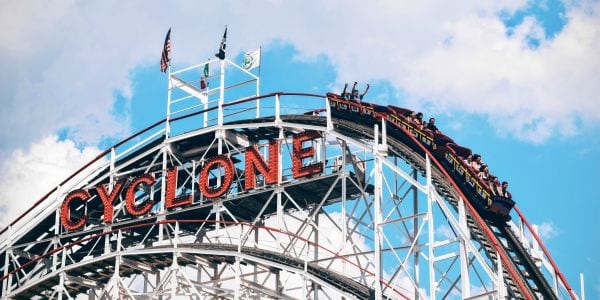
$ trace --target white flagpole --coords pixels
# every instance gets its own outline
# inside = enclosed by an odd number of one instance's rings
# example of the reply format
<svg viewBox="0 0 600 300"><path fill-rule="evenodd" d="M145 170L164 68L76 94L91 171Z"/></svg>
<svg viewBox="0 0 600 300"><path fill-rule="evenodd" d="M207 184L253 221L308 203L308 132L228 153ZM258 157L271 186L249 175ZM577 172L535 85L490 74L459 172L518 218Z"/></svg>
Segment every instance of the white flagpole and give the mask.
<svg viewBox="0 0 600 300"><path fill-rule="evenodd" d="M167 67L167 75L168 85L167 106L167 114L166 119L165 134L166 138L168 138L170 134L170 116L171 112L170 111L172 86L171 85L171 67L170 62L169 60Z"/></svg>
<svg viewBox="0 0 600 300"><path fill-rule="evenodd" d="M208 77L210 77L210 59L203 68L202 70L202 74L201 78L205 75L204 72L204 67L205 69L207 64L208 65L209 71L209 76L206 76L205 81L206 87L202 94L203 109L205 110L203 114L204 119L203 122L203 126L205 129L208 125L208 92L209 88L208 83Z"/></svg>
<svg viewBox="0 0 600 300"><path fill-rule="evenodd" d="M167 76L168 84L167 107L167 112L165 130L165 139L168 139L170 135L170 121L171 107L170 109L171 103L172 84L171 81L171 50L173 47L171 35L172 31L170 27L169 32L168 48L167 55Z"/></svg>
<svg viewBox="0 0 600 300"><path fill-rule="evenodd" d="M258 75L260 78L261 68L262 52L262 46L259 46L259 62L258 71Z"/></svg>
<svg viewBox="0 0 600 300"><path fill-rule="evenodd" d="M260 96L260 75L261 61L260 61L262 58L262 46L260 46L259 49L259 59L258 74L256 86L256 96ZM260 99L257 99L256 102L256 118L259 118L260 116Z"/></svg>
<svg viewBox="0 0 600 300"><path fill-rule="evenodd" d="M223 111L224 97L225 77L225 61L224 59L220 61L221 65L220 84L220 92L218 108L218 125L220 128L223 124Z"/></svg>

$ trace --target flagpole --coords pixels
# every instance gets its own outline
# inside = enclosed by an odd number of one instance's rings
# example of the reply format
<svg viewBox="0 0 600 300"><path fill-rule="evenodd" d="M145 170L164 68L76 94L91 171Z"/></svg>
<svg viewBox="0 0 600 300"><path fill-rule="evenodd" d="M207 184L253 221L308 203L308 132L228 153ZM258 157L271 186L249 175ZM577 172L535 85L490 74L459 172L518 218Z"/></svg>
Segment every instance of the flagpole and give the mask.
<svg viewBox="0 0 600 300"><path fill-rule="evenodd" d="M259 46L259 61L262 60L262 46ZM259 63L258 68L258 77L260 77L261 69L261 63Z"/></svg>
<svg viewBox="0 0 600 300"><path fill-rule="evenodd" d="M203 126L205 129L208 125L208 88L209 90L208 83L208 78L203 79L206 81L206 91L204 91L202 95L203 97L202 101L204 102L204 112L203 116L204 116ZM207 61L204 67L205 68L210 68L210 61L211 60ZM203 75L205 75L204 72L204 68L203 71Z"/></svg>
<svg viewBox="0 0 600 300"><path fill-rule="evenodd" d="M257 97L260 96L260 75L261 63L259 63L258 70L258 76L256 86L256 95ZM257 99L256 102L256 118L259 118L260 116L260 99ZM262 59L262 46L260 46L259 49L259 60Z"/></svg>
<svg viewBox="0 0 600 300"><path fill-rule="evenodd" d="M167 55L167 78L168 84L167 107L167 111L165 131L165 139L168 139L170 135L171 125L170 127L171 101L172 92L171 73L171 51L172 47L171 28L169 28L169 37Z"/></svg>
<svg viewBox="0 0 600 300"><path fill-rule="evenodd" d="M225 77L225 54L226 42L227 26L225 26L225 32L224 32L219 51L216 56L220 59L220 92L218 106L218 126L220 130L223 123L223 109L224 99ZM221 140L219 137L219 154L221 154Z"/></svg>
<svg viewBox="0 0 600 300"><path fill-rule="evenodd" d="M167 112L165 128L165 141L169 139L170 133L170 124L172 87L171 76L171 51L172 47L171 38L171 27L168 33L168 41L166 57L167 59L167 80L168 84L167 103ZM160 199L159 210L162 215L165 211L166 187L166 181L162 179L161 186ZM167 154L166 149L168 148L163 148L161 152L162 152L162 170L161 174L162 178L165 178L167 170L166 171L167 161ZM164 224L159 224L159 240L162 241L163 237ZM158 219L164 219L164 215Z"/></svg>
<svg viewBox="0 0 600 300"><path fill-rule="evenodd" d="M168 84L167 105L167 113L166 120L165 133L165 137L168 138L170 134L170 117L171 111L170 113L171 97L172 89L171 82L170 77L171 79L171 67L170 62L169 60L167 67L167 80Z"/></svg>
<svg viewBox="0 0 600 300"><path fill-rule="evenodd" d="M225 72L224 74L225 66L225 61L223 58L220 62L221 66L220 83L220 92L218 108L218 124L220 128L223 124L223 109L224 97L225 77Z"/></svg>

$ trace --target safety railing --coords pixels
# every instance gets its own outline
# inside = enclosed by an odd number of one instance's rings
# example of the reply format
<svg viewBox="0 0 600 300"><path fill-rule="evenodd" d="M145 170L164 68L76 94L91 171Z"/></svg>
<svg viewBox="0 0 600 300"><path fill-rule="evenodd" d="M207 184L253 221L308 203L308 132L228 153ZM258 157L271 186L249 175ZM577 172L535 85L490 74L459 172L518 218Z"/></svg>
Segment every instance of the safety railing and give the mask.
<svg viewBox="0 0 600 300"><path fill-rule="evenodd" d="M515 205L512 211L514 211L512 221L510 222L511 228L516 235L527 250L538 266L543 272L546 277L551 284L556 295L560 295L565 291L571 299L577 299L575 293L563 274L560 270L542 241L536 229L533 225L531 225L517 206Z"/></svg>

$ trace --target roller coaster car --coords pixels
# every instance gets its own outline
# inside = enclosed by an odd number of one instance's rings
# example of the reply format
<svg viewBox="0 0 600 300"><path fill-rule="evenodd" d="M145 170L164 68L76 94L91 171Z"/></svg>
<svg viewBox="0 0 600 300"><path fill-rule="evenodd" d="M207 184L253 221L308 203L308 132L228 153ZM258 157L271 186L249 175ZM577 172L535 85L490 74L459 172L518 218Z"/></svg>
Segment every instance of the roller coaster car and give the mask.
<svg viewBox="0 0 600 300"><path fill-rule="evenodd" d="M484 218L497 222L508 222L511 218L509 214L515 203L514 201L505 197L498 196L491 194L488 184L480 179L470 166L467 166L464 161L464 158L471 154L471 150L465 147L452 143L448 143L444 145L438 145L437 155L443 154L440 160L444 166L461 186L464 193L474 196L478 201L470 201Z"/></svg>
<svg viewBox="0 0 600 300"><path fill-rule="evenodd" d="M411 110L391 105L385 106L345 99L334 93L327 93L333 116L335 116L356 122L361 121L371 125L377 122L382 118L392 123L398 128L402 127L417 139L421 144L430 149L435 156L458 184L462 191L469 196L470 201L483 217L494 222L505 222L511 219L509 214L515 202L510 199L493 195L490 188L486 182L482 181L472 169L464 163L463 159L472 153L470 149L455 144L453 139L441 133L435 133L426 129L419 129L405 118L406 114L411 112ZM405 136L405 131L391 129L390 133L417 152L423 154L418 146L409 138Z"/></svg>
<svg viewBox="0 0 600 300"><path fill-rule="evenodd" d="M500 196L493 196L492 199L493 200L491 205L488 210L495 214L503 217L507 219L503 222L505 222L511 219L509 214L515 203L514 201L508 198Z"/></svg>
<svg viewBox="0 0 600 300"><path fill-rule="evenodd" d="M328 93L327 96L328 97L332 113L335 116L340 116L340 113L347 116L348 111L352 115L352 119L364 122L370 125L374 124L375 117L374 110L374 105L365 102L361 103L357 101L353 100L344 99L338 95L332 93Z"/></svg>

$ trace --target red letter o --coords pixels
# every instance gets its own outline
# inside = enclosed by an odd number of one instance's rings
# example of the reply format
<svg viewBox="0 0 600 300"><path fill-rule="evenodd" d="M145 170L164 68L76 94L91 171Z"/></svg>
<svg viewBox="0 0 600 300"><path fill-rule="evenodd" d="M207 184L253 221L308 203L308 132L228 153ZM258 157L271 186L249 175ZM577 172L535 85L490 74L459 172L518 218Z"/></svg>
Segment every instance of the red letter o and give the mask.
<svg viewBox="0 0 600 300"><path fill-rule="evenodd" d="M199 188L203 195L208 198L217 198L223 195L229 188L233 180L233 164L228 156L221 155L212 158L207 161L204 166L200 172L199 184ZM213 188L209 187L209 173L210 169L220 164L224 169L225 172L223 180L220 187Z"/></svg>

